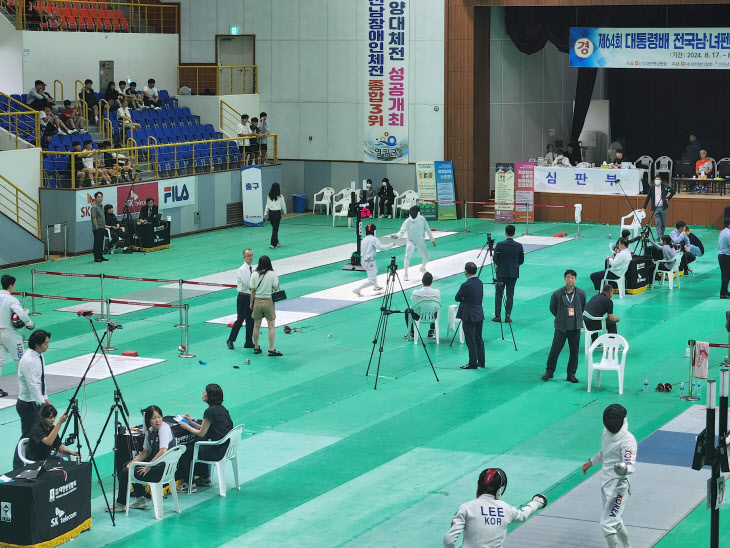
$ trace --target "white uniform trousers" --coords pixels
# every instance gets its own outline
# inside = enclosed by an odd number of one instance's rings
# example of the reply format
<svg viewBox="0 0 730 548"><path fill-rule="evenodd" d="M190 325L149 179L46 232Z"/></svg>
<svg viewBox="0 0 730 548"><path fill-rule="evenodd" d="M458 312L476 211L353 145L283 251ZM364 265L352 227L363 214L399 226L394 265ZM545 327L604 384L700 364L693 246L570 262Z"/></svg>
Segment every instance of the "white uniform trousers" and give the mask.
<svg viewBox="0 0 730 548"><path fill-rule="evenodd" d="M5 363L7 354L9 353L15 361L17 365L24 352L22 337L16 329L8 328L0 328L0 372Z"/></svg>
<svg viewBox="0 0 730 548"><path fill-rule="evenodd" d="M629 481L625 478L620 479L613 479L609 481L602 487L601 492L603 504L603 510L601 515L600 522L603 534L607 541L609 547L613 547L617 546L617 536L626 547L628 540L622 517L629 499Z"/></svg>
<svg viewBox="0 0 730 548"><path fill-rule="evenodd" d="M359 292L363 289L371 285L377 287L377 282L376 278L378 272L377 261L363 260L362 265L365 270L367 274L367 278L361 285L356 288L356 291Z"/></svg>
<svg viewBox="0 0 730 548"><path fill-rule="evenodd" d="M421 271L425 272L429 257L425 239L414 241L410 240L407 240L404 263L404 273L407 278L411 255L415 249L418 249L422 257Z"/></svg>

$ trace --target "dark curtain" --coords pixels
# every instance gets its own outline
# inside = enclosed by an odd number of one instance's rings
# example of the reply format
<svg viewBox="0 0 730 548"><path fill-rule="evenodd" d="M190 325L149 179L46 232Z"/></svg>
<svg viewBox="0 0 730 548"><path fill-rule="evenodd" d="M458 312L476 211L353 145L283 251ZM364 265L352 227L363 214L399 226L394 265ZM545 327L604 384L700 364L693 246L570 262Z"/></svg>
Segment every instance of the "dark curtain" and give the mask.
<svg viewBox="0 0 730 548"><path fill-rule="evenodd" d="M695 131L702 145L715 160L730 154L730 126L727 122L730 104L725 97L730 83L730 71L699 70L607 69L608 97L610 104L611 140L625 140L627 157L632 160L646 153L654 158L664 154L678 159L685 150L689 134ZM661 28L684 27L730 27L730 5L659 6L543 7L505 8L506 32L518 49L527 55L537 52L550 40L561 52L568 52L569 27L574 26L599 27L656 27ZM591 98L596 76L596 69L579 69L575 100L575 108L571 133L574 140L580 135Z"/></svg>

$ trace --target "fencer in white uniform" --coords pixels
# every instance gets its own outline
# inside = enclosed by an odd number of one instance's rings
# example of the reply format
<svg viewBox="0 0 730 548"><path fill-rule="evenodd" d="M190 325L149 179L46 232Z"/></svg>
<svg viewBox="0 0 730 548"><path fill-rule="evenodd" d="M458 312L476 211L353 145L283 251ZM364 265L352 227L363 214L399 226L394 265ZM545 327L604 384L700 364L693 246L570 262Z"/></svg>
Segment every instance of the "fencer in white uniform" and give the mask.
<svg viewBox="0 0 730 548"><path fill-rule="evenodd" d="M507 477L503 470L496 468L490 468L482 471L478 479L477 498L461 505L452 520L450 529L443 538L443 548L453 548L462 530L464 535L462 548L502 548L508 527L512 522L525 521L537 510L543 508L547 505L547 500L544 495L538 494L534 496L531 502L518 509L501 500L502 495L507 485Z"/></svg>
<svg viewBox="0 0 730 548"><path fill-rule="evenodd" d="M30 318L17 299L11 294L14 290L16 281L15 277L8 275L3 275L0 281L2 288L0 291L0 373L6 360L8 352L15 361L17 365L24 352L22 337L12 322L11 318L14 312L18 317L30 329L34 329L34 325ZM7 392L0 388L0 397L7 396Z"/></svg>
<svg viewBox="0 0 730 548"><path fill-rule="evenodd" d="M618 540L626 548L631 548L627 530L622 519L630 493L629 477L635 470L637 443L635 437L629 432L625 408L618 404L612 404L605 409L603 417L604 427L600 451L581 467L584 474L592 465L603 464L600 474L601 490L603 506L600 522L603 533L609 548L616 548Z"/></svg>
<svg viewBox="0 0 730 548"><path fill-rule="evenodd" d="M359 297L362 297L361 290L373 284L375 291L383 289L377 286L377 278L378 269L376 259L376 254L378 250L385 250L394 248L394 244L382 244L375 235L376 227L373 223L366 226L366 236L361 242L361 263L367 274L367 280L352 291Z"/></svg>
<svg viewBox="0 0 730 548"><path fill-rule="evenodd" d="M404 265L404 280L409 281L409 274L408 274L410 259L413 253L414 249L418 249L422 257L423 262L419 270L423 273L426 271L429 256L424 237L425 232L435 248L436 244L434 238L426 219L421 215L419 206L415 205L409 209L409 216L404 222L398 233L392 235L393 238L398 238L407 237Z"/></svg>

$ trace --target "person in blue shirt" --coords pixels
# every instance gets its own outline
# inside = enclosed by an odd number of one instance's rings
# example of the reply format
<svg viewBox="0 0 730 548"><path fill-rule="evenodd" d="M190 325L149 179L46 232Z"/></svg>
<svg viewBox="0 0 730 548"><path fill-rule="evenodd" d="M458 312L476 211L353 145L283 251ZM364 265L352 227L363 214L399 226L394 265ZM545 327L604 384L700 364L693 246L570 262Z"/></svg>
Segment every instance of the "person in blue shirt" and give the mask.
<svg viewBox="0 0 730 548"><path fill-rule="evenodd" d="M728 285L730 282L730 218L724 218L724 224L725 228L720 233L718 244L718 259L721 271L721 278L720 299L730 299L730 292L728 292Z"/></svg>

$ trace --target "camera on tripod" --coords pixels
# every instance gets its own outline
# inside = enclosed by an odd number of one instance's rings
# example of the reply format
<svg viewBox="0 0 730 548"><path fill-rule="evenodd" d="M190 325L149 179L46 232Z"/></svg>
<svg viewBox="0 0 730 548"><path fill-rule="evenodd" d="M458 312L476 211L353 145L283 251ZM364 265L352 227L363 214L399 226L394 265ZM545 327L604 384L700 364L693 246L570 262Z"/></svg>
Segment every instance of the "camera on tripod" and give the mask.
<svg viewBox="0 0 730 548"><path fill-rule="evenodd" d="M396 272L398 268L398 266L396 263L396 256L391 256L391 261L387 268L388 272Z"/></svg>

